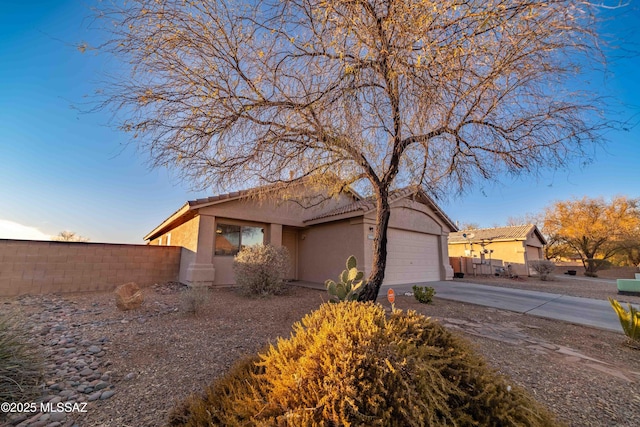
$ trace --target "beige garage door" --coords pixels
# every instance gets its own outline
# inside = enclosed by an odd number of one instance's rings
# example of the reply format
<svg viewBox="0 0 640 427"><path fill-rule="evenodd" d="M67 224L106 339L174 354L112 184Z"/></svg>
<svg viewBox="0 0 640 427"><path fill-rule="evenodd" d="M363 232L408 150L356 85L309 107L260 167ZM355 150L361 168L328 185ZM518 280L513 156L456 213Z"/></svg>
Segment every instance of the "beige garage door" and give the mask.
<svg viewBox="0 0 640 427"><path fill-rule="evenodd" d="M405 284L440 280L440 265L437 236L396 229L388 229L388 254L385 278L383 285Z"/></svg>

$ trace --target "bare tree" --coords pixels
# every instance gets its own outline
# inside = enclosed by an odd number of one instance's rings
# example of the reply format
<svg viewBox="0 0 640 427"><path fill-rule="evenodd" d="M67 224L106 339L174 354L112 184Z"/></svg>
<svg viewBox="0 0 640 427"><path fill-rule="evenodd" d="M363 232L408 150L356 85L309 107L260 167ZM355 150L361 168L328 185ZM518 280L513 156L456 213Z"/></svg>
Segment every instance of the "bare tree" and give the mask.
<svg viewBox="0 0 640 427"><path fill-rule="evenodd" d="M470 222L463 222L457 227L461 230L477 230L481 228L479 224L480 223Z"/></svg>
<svg viewBox="0 0 640 427"><path fill-rule="evenodd" d="M78 242L88 242L90 239L77 234L76 232L68 231L64 231L60 232L57 236L52 236L51 240L55 241Z"/></svg>
<svg viewBox="0 0 640 427"><path fill-rule="evenodd" d="M131 73L116 78L107 90L103 107L112 108L119 126L131 135L137 146L150 154L152 166L173 167L196 186L224 190L235 186L297 181L303 178L322 179L330 172L341 179L339 185L365 185L377 206L373 264L362 299L375 299L384 278L387 255L387 228L390 216L389 193L395 188L412 185L436 196L471 185L478 179L494 179L505 173L535 172L538 168L567 166L567 160L585 155L584 146L598 140L599 124L593 121L596 104L587 94L563 89L563 83L574 76L586 62L584 53L597 53L594 30L595 10L588 2L515 0L265 0L247 1L135 0L102 7L98 12L113 37L100 48L123 60Z"/></svg>

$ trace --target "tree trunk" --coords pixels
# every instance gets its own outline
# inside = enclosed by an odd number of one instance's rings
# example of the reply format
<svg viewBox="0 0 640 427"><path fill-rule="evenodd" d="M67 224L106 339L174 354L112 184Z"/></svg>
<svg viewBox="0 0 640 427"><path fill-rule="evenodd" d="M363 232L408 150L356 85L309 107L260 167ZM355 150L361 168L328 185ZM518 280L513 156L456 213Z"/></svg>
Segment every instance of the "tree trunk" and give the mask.
<svg viewBox="0 0 640 427"><path fill-rule="evenodd" d="M373 244L373 263L371 273L364 288L359 297L359 301L376 301L381 286L384 279L387 259L387 231L391 212L388 200L388 190L381 190L378 194L376 202L376 223Z"/></svg>

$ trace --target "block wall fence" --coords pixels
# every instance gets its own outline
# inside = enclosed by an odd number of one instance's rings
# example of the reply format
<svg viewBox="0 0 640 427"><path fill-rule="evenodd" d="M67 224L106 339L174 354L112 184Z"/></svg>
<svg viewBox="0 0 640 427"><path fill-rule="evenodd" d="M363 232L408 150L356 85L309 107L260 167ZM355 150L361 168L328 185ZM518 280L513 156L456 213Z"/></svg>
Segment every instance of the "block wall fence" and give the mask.
<svg viewBox="0 0 640 427"><path fill-rule="evenodd" d="M0 296L7 296L113 290L119 285L132 281L144 286L178 280L181 254L181 248L173 246L159 246L116 244L13 240L0 239Z"/></svg>

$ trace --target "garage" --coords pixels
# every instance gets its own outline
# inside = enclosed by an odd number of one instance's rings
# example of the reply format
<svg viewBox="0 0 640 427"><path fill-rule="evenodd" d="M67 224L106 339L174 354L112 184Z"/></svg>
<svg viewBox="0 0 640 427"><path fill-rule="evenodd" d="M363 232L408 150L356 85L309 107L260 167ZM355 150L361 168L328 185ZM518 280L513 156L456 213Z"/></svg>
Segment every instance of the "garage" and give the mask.
<svg viewBox="0 0 640 427"><path fill-rule="evenodd" d="M385 278L383 285L392 285L433 281L441 280L440 273L440 258L438 248L438 239L436 235L391 228L388 230L387 263Z"/></svg>

